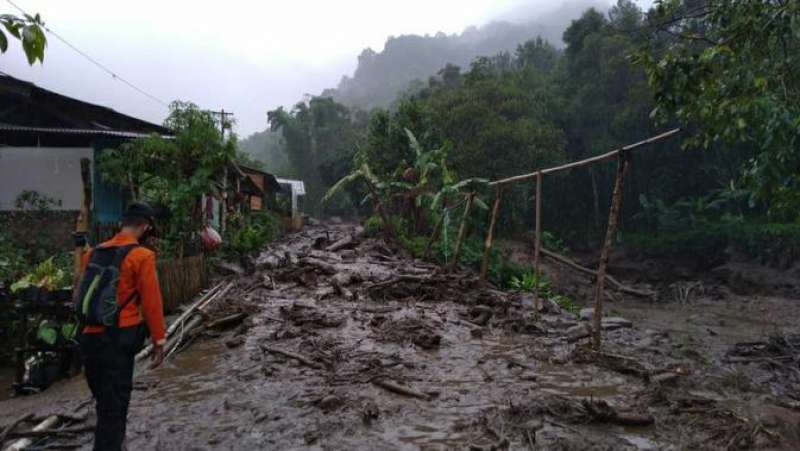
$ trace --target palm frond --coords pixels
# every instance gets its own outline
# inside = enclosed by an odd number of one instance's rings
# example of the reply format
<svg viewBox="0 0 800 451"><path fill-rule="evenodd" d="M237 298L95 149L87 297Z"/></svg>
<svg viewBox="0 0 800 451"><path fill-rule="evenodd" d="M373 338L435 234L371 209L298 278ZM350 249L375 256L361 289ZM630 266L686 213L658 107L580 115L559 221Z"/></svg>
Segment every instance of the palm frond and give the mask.
<svg viewBox="0 0 800 451"><path fill-rule="evenodd" d="M409 140L410 146L415 152L417 158L420 158L424 153L422 148L415 136L408 128L404 128L405 132Z"/></svg>
<svg viewBox="0 0 800 451"><path fill-rule="evenodd" d="M321 201L322 204L326 204L334 196L343 191L345 187L359 178L363 176L362 170L358 170L344 177L337 182L330 188L326 192Z"/></svg>

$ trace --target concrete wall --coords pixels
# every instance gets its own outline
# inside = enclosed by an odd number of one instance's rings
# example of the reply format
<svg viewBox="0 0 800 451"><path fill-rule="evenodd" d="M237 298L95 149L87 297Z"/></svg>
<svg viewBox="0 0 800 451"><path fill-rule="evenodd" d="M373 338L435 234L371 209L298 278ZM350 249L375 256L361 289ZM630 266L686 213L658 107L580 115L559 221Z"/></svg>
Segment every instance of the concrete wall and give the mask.
<svg viewBox="0 0 800 451"><path fill-rule="evenodd" d="M80 160L85 157L93 161L94 152L92 148L17 147L0 147L0 211L15 210L14 202L22 191L31 190L61 201L61 207L53 207L54 210L71 211L80 209L82 184L80 170Z"/></svg>

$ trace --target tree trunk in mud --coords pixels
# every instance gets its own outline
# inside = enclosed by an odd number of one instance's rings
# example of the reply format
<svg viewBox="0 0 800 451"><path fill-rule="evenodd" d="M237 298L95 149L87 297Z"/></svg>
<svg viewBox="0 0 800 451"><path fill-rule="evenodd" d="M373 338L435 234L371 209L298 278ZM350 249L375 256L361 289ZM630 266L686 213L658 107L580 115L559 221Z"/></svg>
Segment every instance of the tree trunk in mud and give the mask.
<svg viewBox="0 0 800 451"><path fill-rule="evenodd" d="M502 186L498 186L496 190L496 194L489 226L486 237L483 257L482 261L480 277L481 281L486 281L491 250L492 246L494 229L496 224L498 214L502 195Z"/></svg>
<svg viewBox="0 0 800 451"><path fill-rule="evenodd" d="M610 251L616 231L622 203L624 179L629 167L629 158L626 152L619 153L615 182L605 238L601 253L596 284L595 301L593 321L593 347L600 350L601 344L602 305L604 292L604 285Z"/></svg>

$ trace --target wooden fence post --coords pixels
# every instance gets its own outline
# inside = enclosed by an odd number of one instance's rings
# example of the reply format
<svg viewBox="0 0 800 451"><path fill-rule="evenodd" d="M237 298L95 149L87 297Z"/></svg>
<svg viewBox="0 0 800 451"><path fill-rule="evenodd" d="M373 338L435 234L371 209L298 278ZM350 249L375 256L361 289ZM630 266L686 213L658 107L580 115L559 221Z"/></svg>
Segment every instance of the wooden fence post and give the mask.
<svg viewBox="0 0 800 451"><path fill-rule="evenodd" d="M543 175L541 171L539 171L536 177L535 212L535 228L534 263L534 271L536 282L534 289L534 318L539 319L540 301L539 291L540 281L540 260L541 238L542 231L541 228L541 215L542 193L542 181Z"/></svg>
<svg viewBox="0 0 800 451"><path fill-rule="evenodd" d="M484 253L482 261L480 277L482 281L486 281L491 250L493 239L493 234L499 210L501 200L502 186L498 185L496 192L495 199L492 211L490 222L485 241Z"/></svg>
<svg viewBox="0 0 800 451"><path fill-rule="evenodd" d="M458 262L463 242L466 237L468 228L469 216L475 195L475 192L470 192L467 196L465 208L462 216L462 220L460 225L451 267L455 270L458 266Z"/></svg>
<svg viewBox="0 0 800 451"><path fill-rule="evenodd" d="M619 214L621 210L623 194L624 179L630 163L628 153L623 151L619 155L616 175L609 215L607 229L603 246L601 252L599 265L597 273L594 311L593 316L593 329L592 334L593 347L599 351L601 344L602 308L604 290L604 285L609 257L609 253L612 246L618 223Z"/></svg>

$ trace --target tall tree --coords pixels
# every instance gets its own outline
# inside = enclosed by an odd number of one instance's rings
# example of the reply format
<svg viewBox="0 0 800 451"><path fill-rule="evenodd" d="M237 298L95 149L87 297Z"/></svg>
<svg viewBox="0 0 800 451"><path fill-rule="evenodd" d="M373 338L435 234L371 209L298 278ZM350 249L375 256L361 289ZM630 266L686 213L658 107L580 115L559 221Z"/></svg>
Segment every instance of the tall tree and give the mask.
<svg viewBox="0 0 800 451"><path fill-rule="evenodd" d="M800 56L800 2L795 0L748 1L728 0L658 0L648 16L648 38L643 44L639 59L647 71L650 83L656 91L657 113L661 119L675 118L694 130L688 144L708 148L718 144L729 146L752 146L758 153L745 168L744 174L754 194L754 200L763 201L773 215L788 219L800 219Z"/></svg>

